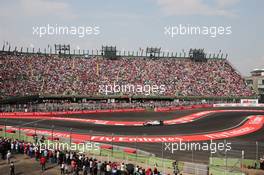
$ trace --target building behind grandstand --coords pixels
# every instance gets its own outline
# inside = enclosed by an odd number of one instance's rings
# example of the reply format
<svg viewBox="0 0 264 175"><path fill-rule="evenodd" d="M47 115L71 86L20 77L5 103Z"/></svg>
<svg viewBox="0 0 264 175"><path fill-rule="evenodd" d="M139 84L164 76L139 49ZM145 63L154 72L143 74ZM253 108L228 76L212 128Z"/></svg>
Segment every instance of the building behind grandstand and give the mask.
<svg viewBox="0 0 264 175"><path fill-rule="evenodd" d="M248 86L249 87L258 95L260 96L262 102L263 100L264 102L264 69L256 69L251 72L251 76L245 77L246 82Z"/></svg>

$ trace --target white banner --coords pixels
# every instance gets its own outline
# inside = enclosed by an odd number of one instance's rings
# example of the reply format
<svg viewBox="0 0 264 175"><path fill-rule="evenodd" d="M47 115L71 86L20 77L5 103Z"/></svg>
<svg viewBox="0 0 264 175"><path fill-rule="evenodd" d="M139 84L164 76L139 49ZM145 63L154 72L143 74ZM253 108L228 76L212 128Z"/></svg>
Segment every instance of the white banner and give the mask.
<svg viewBox="0 0 264 175"><path fill-rule="evenodd" d="M262 104L258 103L260 104L247 103L241 104L243 103L222 103L218 104L214 104L213 107L264 107L264 106L263 102Z"/></svg>
<svg viewBox="0 0 264 175"><path fill-rule="evenodd" d="M258 99L241 99L241 104L258 104Z"/></svg>

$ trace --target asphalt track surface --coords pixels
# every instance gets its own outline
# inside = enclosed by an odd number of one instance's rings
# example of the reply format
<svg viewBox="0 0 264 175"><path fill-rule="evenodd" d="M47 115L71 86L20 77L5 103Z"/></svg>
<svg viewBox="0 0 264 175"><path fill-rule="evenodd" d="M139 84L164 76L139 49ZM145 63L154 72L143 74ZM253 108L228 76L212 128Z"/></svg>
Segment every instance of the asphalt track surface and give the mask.
<svg viewBox="0 0 264 175"><path fill-rule="evenodd" d="M101 120L110 120L117 121L115 120L122 121L137 121L156 120L168 120L185 116L191 114L203 111L214 110L236 109L241 109L250 110L254 109L257 110L261 110L261 108L257 107L256 108L248 107L242 107L244 108L238 107L227 108L221 107L217 107L219 108L209 108L199 109L185 110L170 112L141 112L121 113L107 113L87 114L74 114L66 116L67 117L82 118L94 119ZM60 116L66 117L65 116L61 115L57 115Z"/></svg>
<svg viewBox="0 0 264 175"><path fill-rule="evenodd" d="M264 112L226 112L222 113L218 113L212 114L197 120L193 122L174 125L154 126L115 126L101 125L85 123L78 122L56 121L43 120L37 119L38 120L24 119L8 119L7 121L2 119L0 121L1 126L6 122L7 125L22 125L26 124L27 127L35 127L36 122L38 128L51 128L52 125L54 125L56 130L63 130L71 128L73 129L73 132L82 133L98 134L107 135L155 135L153 136L162 135L191 135L195 134L208 133L217 131L221 131L233 128L239 126L244 119L248 116L253 115L259 115L264 114ZM158 119L166 119L168 118L163 116L167 113L161 113ZM125 114L127 118L129 115ZM135 115L135 113L131 114L131 115ZM139 116L142 114L136 114Z"/></svg>
<svg viewBox="0 0 264 175"><path fill-rule="evenodd" d="M25 127L34 127L50 129L53 124L56 130L61 131L69 131L69 127L73 129L73 132L94 134L107 135L111 134L118 135L188 135L188 134L192 135L202 133L207 133L225 130L239 126L246 117L252 115L263 115L264 112L227 112L223 113L218 113L207 116L190 123L179 124L175 125L159 126L146 127L140 126L108 126L98 125L76 122L55 121L41 120L17 119L0 119L0 125L4 125L4 124L16 126L25 124ZM154 120L166 120L184 116L201 111L206 111L203 109L197 109L195 110L159 113L152 112L134 113L113 113L91 114L75 114L68 116L70 117L109 120L131 121ZM231 143L232 149L227 156L234 157L241 157L241 151L245 149L245 158L249 158L254 159L263 155L264 155L264 127L261 130L247 135L228 139L225 141ZM186 161L191 161L208 163L208 157L210 156L210 152L206 151L178 151L173 153L169 150L164 150L164 144L160 143L114 143L119 145L132 147L153 153L159 156ZM218 157L225 157L224 153L211 154ZM224 140L219 140L216 142L225 142ZM217 108L220 109L232 109L230 108ZM241 108L244 109L254 109L252 108ZM256 145L256 141L258 141L258 146ZM242 109L240 108L231 108L234 109ZM212 109L216 110L216 107ZM206 109L207 110L213 110L211 109Z"/></svg>

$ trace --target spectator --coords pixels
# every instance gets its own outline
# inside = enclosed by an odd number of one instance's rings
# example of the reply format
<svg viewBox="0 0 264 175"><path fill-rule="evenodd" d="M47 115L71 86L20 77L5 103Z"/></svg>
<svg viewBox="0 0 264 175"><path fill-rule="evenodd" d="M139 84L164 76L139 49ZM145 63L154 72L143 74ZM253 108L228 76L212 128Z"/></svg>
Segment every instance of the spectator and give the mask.
<svg viewBox="0 0 264 175"><path fill-rule="evenodd" d="M60 167L61 171L61 175L64 175L65 173L65 163L63 161Z"/></svg>
<svg viewBox="0 0 264 175"><path fill-rule="evenodd" d="M122 175L124 175L126 172L126 167L124 163L122 163L120 169Z"/></svg>
<svg viewBox="0 0 264 175"><path fill-rule="evenodd" d="M260 157L260 169L264 170L264 155L261 159Z"/></svg>
<svg viewBox="0 0 264 175"><path fill-rule="evenodd" d="M45 156L42 156L40 160L41 168L42 172L44 172L46 168L46 161L47 161Z"/></svg>
<svg viewBox="0 0 264 175"><path fill-rule="evenodd" d="M10 175L15 175L15 168L13 160L10 165Z"/></svg>
<svg viewBox="0 0 264 175"><path fill-rule="evenodd" d="M7 163L10 164L11 157L11 153L8 149L8 152L6 156L7 158Z"/></svg>

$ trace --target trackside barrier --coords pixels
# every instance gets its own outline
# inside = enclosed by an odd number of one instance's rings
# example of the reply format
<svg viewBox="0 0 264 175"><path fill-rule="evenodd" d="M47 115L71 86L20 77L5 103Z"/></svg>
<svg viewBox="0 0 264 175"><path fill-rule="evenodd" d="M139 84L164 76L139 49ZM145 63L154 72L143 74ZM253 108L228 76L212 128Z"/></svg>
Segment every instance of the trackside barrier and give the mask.
<svg viewBox="0 0 264 175"><path fill-rule="evenodd" d="M247 103L249 104L235 103L222 103L218 104L214 104L213 107L264 107L264 104L263 103L255 104Z"/></svg>
<svg viewBox="0 0 264 175"><path fill-rule="evenodd" d="M124 148L123 151L127 153L136 154L137 152L137 150L135 149L128 148Z"/></svg>
<svg viewBox="0 0 264 175"><path fill-rule="evenodd" d="M210 108L214 106L211 104L202 104L200 105L196 105L186 106L170 107L158 107L153 110L156 112L167 112L171 111L184 110L196 109L203 108Z"/></svg>
<svg viewBox="0 0 264 175"><path fill-rule="evenodd" d="M128 126L140 126L144 125L144 121L119 121L105 120L101 120L86 118L79 118L69 117L66 115L0 115L0 118L3 119L38 119L40 118L46 120L56 120L60 121L77 122L90 123L104 125L109 125ZM215 110L209 111L211 110L199 112L184 116L178 118L176 117L173 119L168 120L164 120L163 123L166 125L172 125L192 122L206 116L210 114L216 113L231 112L264 112L264 110L255 109L253 110L249 110L246 109L242 110Z"/></svg>
<svg viewBox="0 0 264 175"><path fill-rule="evenodd" d="M22 115L29 116L44 116L61 115L79 114L87 114L104 113L111 113L128 112L144 112L147 110L143 108L130 108L128 109L119 109L101 110L92 110L76 111L72 111L54 112L8 112L0 113L0 116L24 116Z"/></svg>

